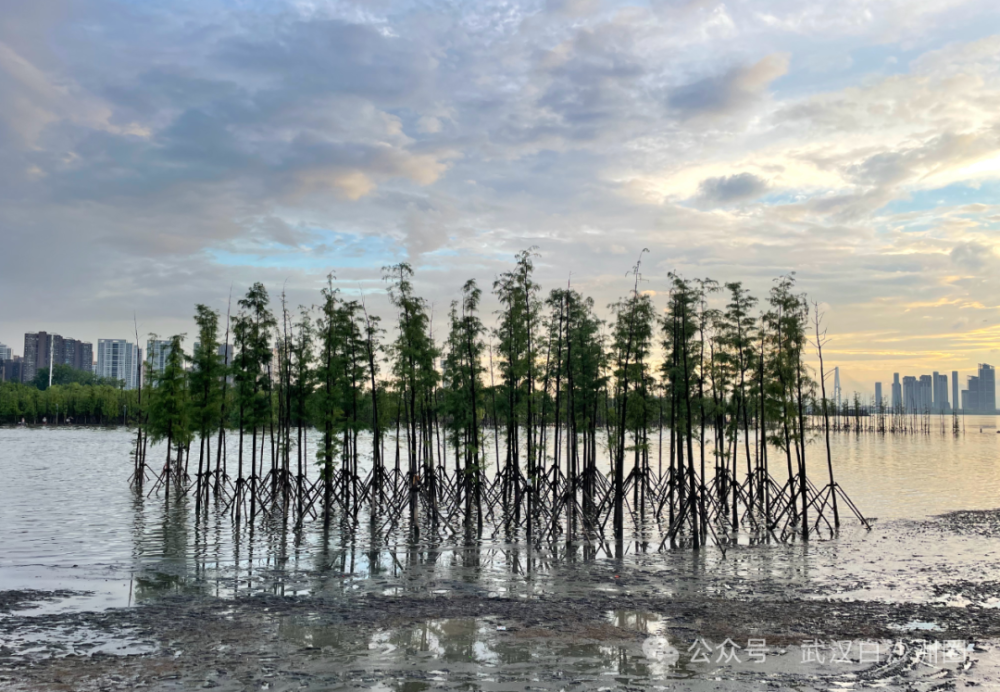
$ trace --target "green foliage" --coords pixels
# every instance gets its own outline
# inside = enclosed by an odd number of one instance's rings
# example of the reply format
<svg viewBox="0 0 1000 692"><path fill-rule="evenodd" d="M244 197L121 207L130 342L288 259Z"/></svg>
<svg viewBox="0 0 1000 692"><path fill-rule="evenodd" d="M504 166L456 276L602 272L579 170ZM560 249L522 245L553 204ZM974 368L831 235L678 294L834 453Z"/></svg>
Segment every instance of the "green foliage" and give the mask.
<svg viewBox="0 0 1000 692"><path fill-rule="evenodd" d="M462 301L453 301L449 315L450 323L443 369L443 394L441 405L448 421L454 447L465 451L466 463L477 463L479 451L478 430L481 415L484 411L482 377L484 372L483 357L485 350L483 335L486 330L478 315L478 308L481 297L481 291L474 280L469 280L463 287Z"/></svg>
<svg viewBox="0 0 1000 692"><path fill-rule="evenodd" d="M437 384L438 376L434 363L439 353L430 335L430 321L426 301L414 294L412 285L413 269L407 262L383 269L385 279L389 282L390 299L398 312L398 335L389 352L394 358L393 373L400 386L420 399L424 399Z"/></svg>
<svg viewBox="0 0 1000 692"><path fill-rule="evenodd" d="M552 359L550 369L566 381L567 392L561 408L568 411L579 430L585 430L595 424L598 407L608 381L606 373L607 357L602 329L604 323L594 315L594 300L571 289L554 289L546 302L551 313L549 321L550 338L556 338L558 345L560 330L563 335L561 347L556 348L556 358Z"/></svg>
<svg viewBox="0 0 1000 692"><path fill-rule="evenodd" d="M238 406L240 426L256 429L266 424L272 410L270 369L272 365L271 339L277 322L269 308L269 298L266 288L259 282L252 285L244 298L237 302L241 312L233 318L233 329L235 348L233 370Z"/></svg>
<svg viewBox="0 0 1000 692"><path fill-rule="evenodd" d="M290 420L296 424L305 423L307 419L306 403L315 386L316 376L313 370L315 329L308 310L302 308L300 312L299 320L293 326L289 345L289 380L291 392Z"/></svg>
<svg viewBox="0 0 1000 692"><path fill-rule="evenodd" d="M181 346L182 336L176 335L171 338L171 346L163 371L155 377L148 406L146 428L152 443L165 440L177 446L181 446L190 440L191 432L190 402L187 375L184 369L185 357Z"/></svg>
<svg viewBox="0 0 1000 692"><path fill-rule="evenodd" d="M222 383L225 372L225 367L222 357L218 354L219 326L219 313L199 303L196 307L195 322L198 328L198 340L191 362L192 367L189 376L189 384L191 407L191 423L193 430L203 438L208 437L211 432L218 427L221 414L222 396Z"/></svg>
<svg viewBox="0 0 1000 692"><path fill-rule="evenodd" d="M120 386L120 381L109 378L102 378L89 371L80 370L64 364L56 364L53 369L52 385L66 385L75 383L83 385L97 385ZM38 368L32 383L34 387L43 391L49 387L49 367Z"/></svg>
<svg viewBox="0 0 1000 692"><path fill-rule="evenodd" d="M331 481L335 458L341 449L340 434L345 421L344 408L344 379L347 366L344 343L344 317L338 290L333 287L331 275L323 292L324 301L316 328L320 349L315 375L317 386L311 401L312 422L323 434L323 443L317 451L317 461L321 466L326 481Z"/></svg>
<svg viewBox="0 0 1000 692"><path fill-rule="evenodd" d="M398 314L397 337L390 348L390 354L393 359L392 371L396 389L405 406L406 418L409 428L409 457L411 461L411 473L415 473L419 425L425 445L430 445L430 422L434 401L434 391L440 377L434 365L439 353L430 334L430 322L426 301L415 295L412 284L413 270L407 262L383 268L383 277L389 284L389 297ZM425 453L425 459L430 463L430 457Z"/></svg>
<svg viewBox="0 0 1000 692"><path fill-rule="evenodd" d="M27 424L38 424L45 418L54 423L57 414L60 422L71 421L78 424L120 424L125 420L132 424L138 419L137 390L128 391L106 384L88 384L72 383L39 390L35 386L3 381L0 385L0 424L15 424L24 419Z"/></svg>
<svg viewBox="0 0 1000 692"><path fill-rule="evenodd" d="M651 382L650 363L656 314L651 297L647 294L637 292L611 306L615 319L612 335L612 362L616 396L619 406L624 405L626 410L624 420L626 430L637 431L647 425L650 412L647 397Z"/></svg>
<svg viewBox="0 0 1000 692"><path fill-rule="evenodd" d="M699 319L697 313L697 306L701 298L698 289L689 282L676 275L671 274L672 286L668 307L661 323L665 356L661 370L671 401L675 403L674 414L678 429L684 429L693 423L693 411L689 411L689 407L677 405L681 402L689 402L699 397L697 383L701 344L698 338Z"/></svg>

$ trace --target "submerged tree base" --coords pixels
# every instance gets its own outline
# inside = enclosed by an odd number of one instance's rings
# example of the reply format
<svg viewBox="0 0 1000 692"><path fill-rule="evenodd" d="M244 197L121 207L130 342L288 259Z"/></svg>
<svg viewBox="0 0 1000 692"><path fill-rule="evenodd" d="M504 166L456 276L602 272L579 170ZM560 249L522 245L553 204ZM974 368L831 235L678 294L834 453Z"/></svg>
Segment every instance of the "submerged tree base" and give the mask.
<svg viewBox="0 0 1000 692"><path fill-rule="evenodd" d="M199 512L207 512L211 504L224 507L236 522L281 522L298 528L307 522L346 522L384 542L395 538L524 540L537 544L583 541L597 546L608 555L622 555L626 539L638 551L715 546L722 548L740 543L771 543L836 535L841 517L832 512L836 502L866 530L872 526L837 483L815 486L807 477L804 493L797 475L782 483L761 472L734 482L726 469L720 467L707 483L694 475L658 474L651 469L636 468L624 480L623 523L614 522L616 487L596 470L571 478L555 467L531 480L513 470L484 477L478 488L469 475L438 467L422 477L377 467L362 478L343 468L311 478L277 469L260 476L232 478L210 471L189 478L180 460L158 476L141 467L132 478L133 487L146 495L194 495Z"/></svg>

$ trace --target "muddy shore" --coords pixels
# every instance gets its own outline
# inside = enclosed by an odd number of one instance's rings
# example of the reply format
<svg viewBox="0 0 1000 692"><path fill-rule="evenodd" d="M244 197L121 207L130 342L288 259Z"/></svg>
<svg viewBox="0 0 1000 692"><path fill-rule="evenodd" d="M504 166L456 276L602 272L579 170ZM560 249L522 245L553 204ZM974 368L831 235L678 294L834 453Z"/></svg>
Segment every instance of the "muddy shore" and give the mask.
<svg viewBox="0 0 1000 692"><path fill-rule="evenodd" d="M312 584L298 596L259 592L214 597L198 591L151 596L131 607L79 612L60 610L59 603L82 596L72 591L0 591L0 690L174 690L200 688L227 690L369 689L414 691L427 689L538 690L588 689L801 690L874 688L908 690L1000 688L1000 564L992 540L1000 512L976 512L881 526L869 533L798 547L750 547L707 565L681 553L579 563L549 562L543 570L498 578L465 566L442 572L440 551L415 561L398 573L354 575L336 571L287 573L282 584ZM807 654L819 642L871 643L881 654L870 661L855 647L839 667ZM742 649L740 666L714 656L702 666L688 652L700 641L719 648L727 641ZM751 640L767 642L767 664L752 666L745 657ZM927 658L928 646L962 646L962 655L949 661ZM645 647L656 637L672 646L681 658L664 661ZM463 562L461 553L450 553L453 565Z"/></svg>
<svg viewBox="0 0 1000 692"><path fill-rule="evenodd" d="M682 600L611 592L584 597L518 599L462 594L393 597L365 594L357 598L283 597L259 595L231 600L197 597L168 597L136 607L95 612L33 615L20 613L0 619L0 637L6 642L0 649L0 687L12 690L163 690L217 687L226 690L351 688L401 673L394 664L367 658L368 640L378 631L400 630L432 620L475 620L497 625L500 637L536 649L585 644L615 648L642 661L641 647L649 632L609 623L608 612L642 613L664 621L670 640L682 648L699 638L714 642L760 638L779 651L814 640L908 641L901 633L913 622L935 622L936 630L919 634L923 640L963 640L986 652L1000 636L1000 609L895 603L752 599ZM45 632L85 632L96 649L107 642L145 649L139 653L93 652L45 640ZM53 598L54 594L24 592L0 595L1 603L23 607L32 599ZM418 683L441 670L438 664L405 670L404 679ZM532 675L537 683L556 684L565 677L557 669L541 667ZM293 633L303 628L324 634L310 643ZM18 640L26 629L41 636ZM775 684L802 684L790 679Z"/></svg>

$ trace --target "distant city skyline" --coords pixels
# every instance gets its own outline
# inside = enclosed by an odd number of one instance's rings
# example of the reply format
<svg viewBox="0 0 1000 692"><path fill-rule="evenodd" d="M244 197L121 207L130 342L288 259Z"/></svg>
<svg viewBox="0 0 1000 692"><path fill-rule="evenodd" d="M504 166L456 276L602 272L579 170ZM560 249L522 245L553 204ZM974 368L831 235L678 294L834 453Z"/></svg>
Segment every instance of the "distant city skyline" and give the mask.
<svg viewBox="0 0 1000 692"><path fill-rule="evenodd" d="M993 414L997 413L995 367L986 363L979 363L975 375L967 375L965 388L960 390L959 371L951 371L951 393L949 397L948 376L934 372L930 375L903 375L901 381L899 372L893 373L893 380L889 398L882 398L882 381L874 382L874 401L884 403L889 409L925 413L949 413L956 410L961 412Z"/></svg>
<svg viewBox="0 0 1000 692"><path fill-rule="evenodd" d="M952 370L949 393L949 376L933 370L931 374L903 375L900 381L900 372L895 372L887 394L883 393L883 380L871 382L871 389L843 387L841 366L831 363L828 357L827 370L830 380L828 397L835 402L839 392L843 402L852 402L855 394L859 394L864 402L883 399L888 407L939 413L950 413L958 400L958 410L979 411L985 406L996 410L996 387L995 372L990 364L977 363L971 370L976 374L966 375L965 389L960 379L960 370ZM144 357L154 372L162 372L171 343L168 339L147 339L145 351L138 349L129 356L129 360ZM19 370L24 381L31 381L37 368L25 367L27 360L23 358ZM4 353L9 358L21 355L0 342L0 362L4 361ZM217 347L217 354L232 359L232 344L224 346L220 343ZM191 355L197 343L182 343L186 354ZM98 339L99 342L130 343L127 339L123 340ZM24 334L26 346L31 337L45 332ZM109 366L102 371L117 372L118 366ZM39 345L39 354L48 354L45 345ZM96 360L92 366L98 375L102 376ZM54 333L52 339L78 343L74 340L64 340ZM134 386L134 376L126 381L129 388ZM852 381L848 371L842 371L848 381ZM970 390L975 398L965 401L959 399L968 399ZM984 393L981 401L980 392Z"/></svg>

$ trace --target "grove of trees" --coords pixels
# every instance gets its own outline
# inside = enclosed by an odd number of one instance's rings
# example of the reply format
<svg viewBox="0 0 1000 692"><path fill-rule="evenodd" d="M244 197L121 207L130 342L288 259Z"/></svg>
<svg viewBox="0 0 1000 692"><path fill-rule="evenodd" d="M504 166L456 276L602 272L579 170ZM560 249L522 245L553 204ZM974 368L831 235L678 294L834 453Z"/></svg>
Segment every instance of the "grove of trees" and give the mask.
<svg viewBox="0 0 1000 692"><path fill-rule="evenodd" d="M124 392L108 386L58 385L46 391L19 386L0 386L0 420L52 414L53 405L91 422L109 422L128 408L128 420L136 422L134 485L170 492L195 492L200 509L214 499L232 510L235 519L282 515L297 522L340 516L356 522L361 511L382 528L406 527L411 531L523 532L528 539L611 531L619 543L628 526L659 544L725 542L730 531L747 530L761 536L803 536L840 525L835 503L849 501L834 480L832 461L824 455L819 485L807 476L808 415L815 407L817 385L804 359L810 344L810 304L795 288L794 276L780 276L762 302L737 282L723 284L671 275L665 297L643 291L641 260L631 270L628 289L601 320L592 301L569 284L544 293L535 279L535 253L527 249L491 283L498 313L489 321L481 312L483 289L474 279L461 284L447 314L447 334L433 335L429 303L416 293L413 267L403 261L382 271L393 315L371 315L363 299L343 296L332 274L314 306L290 310L284 295L275 305L262 283L253 284L230 315L196 305L197 347L186 357L180 335L174 336L167 364L162 373L148 373L142 392ZM219 343L233 343L231 363L220 354ZM164 442L166 455L153 461L149 450ZM236 444L235 469L225 448ZM308 459L306 440L311 433L314 455Z"/></svg>

